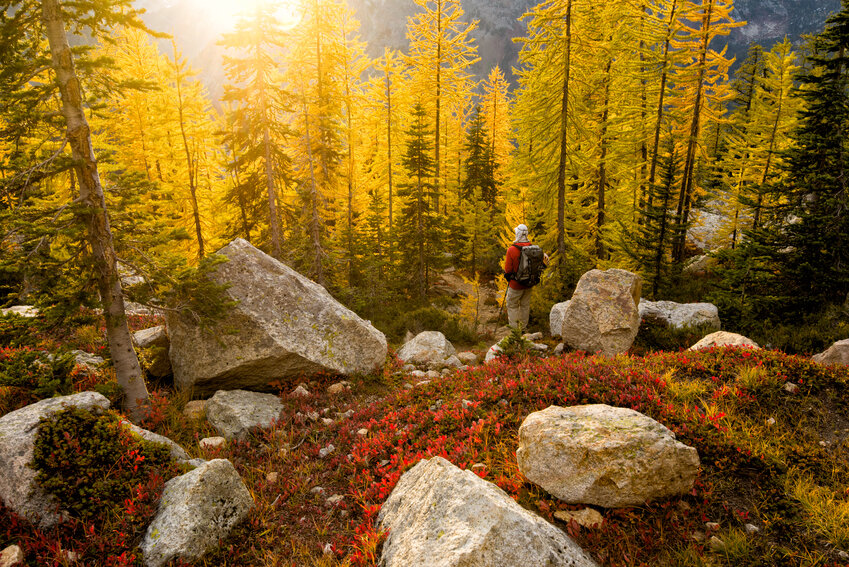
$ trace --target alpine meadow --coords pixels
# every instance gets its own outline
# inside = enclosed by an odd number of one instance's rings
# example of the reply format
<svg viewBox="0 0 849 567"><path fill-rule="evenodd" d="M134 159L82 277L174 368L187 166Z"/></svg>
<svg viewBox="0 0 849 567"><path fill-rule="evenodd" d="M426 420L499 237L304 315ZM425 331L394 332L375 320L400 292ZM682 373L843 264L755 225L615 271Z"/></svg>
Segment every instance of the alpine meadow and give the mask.
<svg viewBox="0 0 849 567"><path fill-rule="evenodd" d="M631 567L849 567L849 0L8 0L0 13L0 566Z"/></svg>

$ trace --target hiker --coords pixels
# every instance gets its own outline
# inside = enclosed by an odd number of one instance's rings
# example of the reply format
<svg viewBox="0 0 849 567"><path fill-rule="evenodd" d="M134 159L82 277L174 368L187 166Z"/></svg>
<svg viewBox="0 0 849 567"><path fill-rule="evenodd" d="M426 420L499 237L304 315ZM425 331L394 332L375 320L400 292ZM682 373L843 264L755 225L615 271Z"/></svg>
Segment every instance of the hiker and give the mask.
<svg viewBox="0 0 849 567"><path fill-rule="evenodd" d="M508 281L506 300L509 325L514 327L519 325L523 328L528 326L531 289L540 281L541 275L548 263L549 258L539 247L531 243L528 236L528 229L526 225L520 224L514 229L515 241L507 250L504 267L505 277Z"/></svg>

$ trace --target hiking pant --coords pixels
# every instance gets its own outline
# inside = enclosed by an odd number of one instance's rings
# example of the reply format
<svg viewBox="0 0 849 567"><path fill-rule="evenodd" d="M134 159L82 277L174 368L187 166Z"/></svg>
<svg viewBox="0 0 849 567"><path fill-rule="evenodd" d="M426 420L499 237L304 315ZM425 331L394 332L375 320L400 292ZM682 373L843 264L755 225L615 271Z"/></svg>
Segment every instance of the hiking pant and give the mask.
<svg viewBox="0 0 849 567"><path fill-rule="evenodd" d="M521 324L523 329L528 327L530 303L532 288L518 290L508 287L506 298L507 309L509 325L514 327L518 324Z"/></svg>

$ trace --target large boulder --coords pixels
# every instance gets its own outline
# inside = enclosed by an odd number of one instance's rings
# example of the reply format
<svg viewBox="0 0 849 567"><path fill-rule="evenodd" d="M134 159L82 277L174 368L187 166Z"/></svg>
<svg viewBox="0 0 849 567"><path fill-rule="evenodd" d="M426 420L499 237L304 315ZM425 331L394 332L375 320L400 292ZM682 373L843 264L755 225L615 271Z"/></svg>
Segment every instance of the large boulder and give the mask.
<svg viewBox="0 0 849 567"><path fill-rule="evenodd" d="M696 326L707 325L716 332L721 328L721 324L717 307L710 303L690 303L682 304L670 301L661 301L655 302L639 299L639 315L641 319L650 319L660 322L663 326L680 329Z"/></svg>
<svg viewBox="0 0 849 567"><path fill-rule="evenodd" d="M836 365L849 366L849 339L845 339L836 342L823 352L815 355L812 357L812 361L821 364L832 364Z"/></svg>
<svg viewBox="0 0 849 567"><path fill-rule="evenodd" d="M761 348L755 342L748 338L739 334L722 331L719 331L706 336L687 350L700 350L715 347L731 346L751 348L756 350Z"/></svg>
<svg viewBox="0 0 849 567"><path fill-rule="evenodd" d="M564 302L558 303L553 306L550 311L550 333L552 337L561 337L564 316L571 301L566 301Z"/></svg>
<svg viewBox="0 0 849 567"><path fill-rule="evenodd" d="M498 487L482 479L472 472L462 470L439 456L421 461L403 475L383 506L378 518L379 529L388 531L388 537L384 544L380 563L381 567L409 567L426 565L430 567L480 567L503 566L541 567L545 566L582 567L596 566L595 562L562 531L520 506Z"/></svg>
<svg viewBox="0 0 849 567"><path fill-rule="evenodd" d="M559 499L572 504L588 504L611 508L641 505L647 501L686 493L692 488L700 463L696 449L678 442L672 432L656 421L634 410L598 404L565 408L554 406L528 416L520 426L517 459L520 470L528 479Z"/></svg>
<svg viewBox="0 0 849 567"><path fill-rule="evenodd" d="M27 305L19 305L0 309L0 315L4 316L9 315L15 315L26 318L35 318L39 316L39 309L33 306Z"/></svg>
<svg viewBox="0 0 849 567"><path fill-rule="evenodd" d="M455 348L449 340L445 337L443 333L436 331L424 331L416 336L411 340L405 343L398 352L399 359L405 363L409 363L419 365L436 366L441 364L447 359L456 353Z"/></svg>
<svg viewBox="0 0 849 567"><path fill-rule="evenodd" d="M571 300L563 315L561 335L565 343L575 349L590 352L600 352L608 357L626 352L631 346L638 332L640 320L638 308L642 282L640 276L624 270L610 269L605 271L592 270L584 274L579 281Z"/></svg>
<svg viewBox="0 0 849 567"><path fill-rule="evenodd" d="M39 422L42 418L51 416L70 407L76 407L89 410L97 408L106 409L111 405L108 399L96 392L84 392L74 395L43 400L7 414L0 418L0 498L5 506L18 515L44 528L51 527L62 521L63 516L58 511L60 504L50 495L43 491L35 481L36 472L31 466L33 459L34 446Z"/></svg>
<svg viewBox="0 0 849 567"><path fill-rule="evenodd" d="M220 324L203 329L185 315L171 313L168 317L168 330L171 341L170 356L176 385L183 389L192 389L194 395L203 395L222 389L270 389L271 383L318 373L351 374L371 372L384 363L387 350L385 335L335 300L324 288L239 238L218 252L229 260L219 265L212 275L214 281L229 286L225 294L237 303Z"/></svg>
<svg viewBox="0 0 849 567"><path fill-rule="evenodd" d="M243 440L252 427L269 428L279 418L283 407L280 398L271 394L265 394L240 390L226 391L221 390L206 402L205 409L207 420L224 438Z"/></svg>
<svg viewBox="0 0 849 567"><path fill-rule="evenodd" d="M156 516L148 527L140 547L145 565L149 567L159 567L176 558L189 561L198 559L225 538L236 525L244 519L253 505L253 499L230 461L223 459L214 459L183 475L173 478L166 483Z"/></svg>

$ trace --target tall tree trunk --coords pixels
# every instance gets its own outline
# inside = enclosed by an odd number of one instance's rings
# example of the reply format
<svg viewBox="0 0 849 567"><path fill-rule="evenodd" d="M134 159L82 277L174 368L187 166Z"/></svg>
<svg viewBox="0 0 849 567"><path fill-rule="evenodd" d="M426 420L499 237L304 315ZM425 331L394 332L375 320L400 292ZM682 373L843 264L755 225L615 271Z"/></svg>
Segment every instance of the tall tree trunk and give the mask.
<svg viewBox="0 0 849 567"><path fill-rule="evenodd" d="M437 44L436 67L436 98L435 102L436 106L435 113L435 172L434 177L436 185L434 193L434 210L439 214L440 188L440 171L441 167L440 152L441 98L441 80L442 58L442 20L443 0L436 0L437 6L437 25L436 36Z"/></svg>
<svg viewBox="0 0 849 567"><path fill-rule="evenodd" d="M394 243L393 236L393 166L392 143L392 109L391 86L391 79L387 71L386 78L387 116L387 149L388 171L388 257L390 265L393 263L393 247Z"/></svg>
<svg viewBox="0 0 849 567"><path fill-rule="evenodd" d="M668 79L668 68L669 54L672 35L672 31L676 16L677 0L673 0L672 6L670 12L670 18L667 27L667 34L664 46L659 96L656 116L656 120L652 153L652 158L649 176L649 206L651 206L651 198L652 192L651 187L654 183L656 178L656 173L660 147L660 135L663 121L666 87Z"/></svg>
<svg viewBox="0 0 849 567"><path fill-rule="evenodd" d="M325 281L323 267L323 250L321 246L320 231L320 226L321 220L318 213L318 191L317 180L315 174L315 161L313 155L310 130L309 109L305 98L303 103L305 122L305 130L307 150L311 179L312 188L311 195L311 210L310 233L312 241L314 257L314 270L316 281L320 286L325 286Z"/></svg>
<svg viewBox="0 0 849 567"><path fill-rule="evenodd" d="M601 119L602 130L600 143L601 149L597 193L597 218L596 241L596 249L597 261L607 260L607 252L602 236L603 227L606 221L606 202L607 170L606 166L608 147L608 142L607 138L608 130L609 106L610 84L611 79L610 74L612 66L612 59L609 59L605 69L605 79L604 108Z"/></svg>
<svg viewBox="0 0 849 567"><path fill-rule="evenodd" d="M572 0L567 0L566 11L566 26L564 64L564 76L562 88L560 119L560 150L557 180L557 242L558 260L561 276L565 271L565 198L567 153L568 103L570 84L571 62L571 18Z"/></svg>
<svg viewBox="0 0 849 567"><path fill-rule="evenodd" d="M53 68L56 74L62 101L62 111L67 123L67 139L72 151L79 191L79 201L85 206L77 218L87 226L95 274L102 301L109 347L118 382L124 395L124 407L132 419L137 420L141 415L142 405L149 397L127 323L123 296L105 200L92 144L90 129L84 114L81 85L75 71L72 54L67 40L62 13L58 0L42 0L42 16L50 48Z"/></svg>
<svg viewBox="0 0 849 567"><path fill-rule="evenodd" d="M758 196L753 219L753 229L756 230L760 227L760 217L763 204L763 185L766 184L770 170L776 142L778 129L780 123L785 94L783 86L778 97L775 119L771 133L769 149L767 154L767 158L761 180L761 187L758 191Z"/></svg>
<svg viewBox="0 0 849 567"><path fill-rule="evenodd" d="M197 195L197 166L193 158L187 141L187 137L185 128L184 107L182 96L182 80L180 73L178 54L176 43L172 40L172 45L174 56L174 65L175 81L178 97L178 112L180 125L180 129L187 163L187 170L193 215L198 245L198 261L202 260L205 254Z"/></svg>

